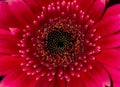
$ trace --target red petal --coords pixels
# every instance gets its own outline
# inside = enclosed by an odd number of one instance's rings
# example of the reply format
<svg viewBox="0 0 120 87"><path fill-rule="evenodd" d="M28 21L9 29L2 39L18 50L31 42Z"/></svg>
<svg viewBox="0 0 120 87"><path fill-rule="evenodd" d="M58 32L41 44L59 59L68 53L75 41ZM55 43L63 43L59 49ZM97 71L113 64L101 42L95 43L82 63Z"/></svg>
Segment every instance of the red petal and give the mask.
<svg viewBox="0 0 120 87"><path fill-rule="evenodd" d="M37 87L54 87L55 85L55 79L51 81L48 81L48 77L46 76L42 77L38 80L38 83L34 86Z"/></svg>
<svg viewBox="0 0 120 87"><path fill-rule="evenodd" d="M40 14L43 6L48 6L48 4L52 3L50 2L55 2L56 4L57 1L61 1L59 0L22 0L25 2L20 1L21 3L25 3L27 6L27 8L28 6L30 10L33 14L38 15ZM18 0L13 0L16 1ZM18 1L17 3L19 4Z"/></svg>
<svg viewBox="0 0 120 87"><path fill-rule="evenodd" d="M6 2L0 2L0 27L4 28L15 27L20 27L23 25L21 24L20 23L16 18L11 12L8 6L8 3Z"/></svg>
<svg viewBox="0 0 120 87"><path fill-rule="evenodd" d="M22 23L26 24L30 24L31 23L32 24L35 18L35 17L30 9L23 0L9 0L8 3L9 7L11 11Z"/></svg>
<svg viewBox="0 0 120 87"><path fill-rule="evenodd" d="M86 87L106 87L104 86L110 87L111 83L110 84L110 79L108 75L108 74L105 69L100 63L95 61L96 62L91 62L92 68L92 70L88 70L87 72L83 72L82 70L81 74L81 78L85 86Z"/></svg>
<svg viewBox="0 0 120 87"><path fill-rule="evenodd" d="M27 76L26 72L24 72L20 69L19 69L15 71L6 76L1 82L0 85L0 87L35 87L37 81L35 80L35 76Z"/></svg>
<svg viewBox="0 0 120 87"><path fill-rule="evenodd" d="M11 56L7 55L0 55L0 75L4 75L14 71L18 68L20 68L20 64L22 60L22 59Z"/></svg>
<svg viewBox="0 0 120 87"><path fill-rule="evenodd" d="M113 87L119 87L120 86L120 82L115 82L114 84L113 82Z"/></svg>
<svg viewBox="0 0 120 87"><path fill-rule="evenodd" d="M71 81L67 83L67 87L75 87L73 86L78 87L83 87L83 81L82 83L83 80L81 78L77 77L71 77L70 80Z"/></svg>
<svg viewBox="0 0 120 87"><path fill-rule="evenodd" d="M116 34L103 38L96 43L102 47L102 49L111 48L116 48L120 46L120 33Z"/></svg>
<svg viewBox="0 0 120 87"><path fill-rule="evenodd" d="M66 87L65 79L59 80L61 79L57 77L56 79L56 83L55 86L58 87Z"/></svg>
<svg viewBox="0 0 120 87"><path fill-rule="evenodd" d="M120 76L120 70L110 66L107 66L105 65L106 68L110 74L111 77L113 82L113 87L119 87L120 85L120 78L119 80Z"/></svg>
<svg viewBox="0 0 120 87"><path fill-rule="evenodd" d="M1 37L0 39L0 53L7 54L14 54L18 53L18 48L16 44L18 43L13 42L9 42L13 40L1 40Z"/></svg>
<svg viewBox="0 0 120 87"><path fill-rule="evenodd" d="M120 9L120 4L115 4L117 5L114 5L108 8L104 15L104 17L112 16L113 15L120 14L120 10L117 9Z"/></svg>
<svg viewBox="0 0 120 87"><path fill-rule="evenodd" d="M116 49L109 49L105 50L101 50L103 51L98 55L96 57L97 60L102 63L105 64L118 68L120 68L120 51Z"/></svg>
<svg viewBox="0 0 120 87"><path fill-rule="evenodd" d="M79 5L81 9L82 10L88 14L86 15L90 15L90 18L94 20L95 21L97 21L102 15L105 9L106 4L106 0L77 0Z"/></svg>
<svg viewBox="0 0 120 87"><path fill-rule="evenodd" d="M92 29L97 29L96 34L96 35L100 35L102 37L115 33L119 31L120 31L119 24L120 26L120 15L113 15L115 16L110 16L106 18L100 19L102 20L98 22Z"/></svg>
<svg viewBox="0 0 120 87"><path fill-rule="evenodd" d="M45 6L46 6L51 2L52 2L52 0L35 0L35 2L39 4L40 7ZM55 1L53 0L53 1L53 2ZM59 1L60 0L58 0L58 1Z"/></svg>
<svg viewBox="0 0 120 87"><path fill-rule="evenodd" d="M35 15L39 15L41 13L42 7L39 5L38 4L35 0L24 0L24 1L31 10ZM45 1L47 0L42 0ZM37 1L38 1L39 0L37 0ZM44 2L44 4L45 4L45 3Z"/></svg>
<svg viewBox="0 0 120 87"><path fill-rule="evenodd" d="M0 35L11 35L11 34L8 30L2 29L0 27Z"/></svg>
<svg viewBox="0 0 120 87"><path fill-rule="evenodd" d="M18 46L17 45L18 39L12 35L9 31L2 29L0 29L0 53L9 54L19 53L18 52Z"/></svg>

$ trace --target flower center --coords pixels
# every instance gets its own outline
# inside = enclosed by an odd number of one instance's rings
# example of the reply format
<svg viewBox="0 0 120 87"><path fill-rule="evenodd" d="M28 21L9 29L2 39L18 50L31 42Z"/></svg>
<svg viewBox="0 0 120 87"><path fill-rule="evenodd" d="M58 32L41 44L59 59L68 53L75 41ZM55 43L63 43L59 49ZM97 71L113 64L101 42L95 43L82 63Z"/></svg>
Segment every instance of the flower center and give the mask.
<svg viewBox="0 0 120 87"><path fill-rule="evenodd" d="M60 46L60 48L64 46L64 43L60 41L58 42L57 43L57 47L59 48Z"/></svg>
<svg viewBox="0 0 120 87"><path fill-rule="evenodd" d="M66 32L62 31L52 31L54 32L50 32L48 35L47 44L47 49L51 52L57 53L61 53L65 52L65 50L69 47L70 43L70 34Z"/></svg>
<svg viewBox="0 0 120 87"><path fill-rule="evenodd" d="M23 71L26 71L28 75L33 75L35 74L39 76L35 78L37 79L37 80L43 76L47 75L49 81L53 80L54 76L56 75L61 79L65 78L67 82L68 81L70 80L70 76L69 75L80 77L80 73L77 73L81 70L85 72L88 70L92 69L92 67L89 63L89 61L91 61L95 60L95 55L99 53L101 49L95 42L100 39L100 36L95 36L96 29L94 29L90 30L92 25L95 24L93 20L88 17L90 16L84 13L79 7L79 5L77 5L76 0L72 1L74 2L68 2L64 1L62 2L50 3L47 8L43 6L43 10L41 13L41 15L37 16L37 20L33 20L33 25L26 25L25 29L23 29L23 34L22 38L19 42L18 45L20 49L19 52L21 56L21 57L25 58L25 61L20 65L23 66Z"/></svg>

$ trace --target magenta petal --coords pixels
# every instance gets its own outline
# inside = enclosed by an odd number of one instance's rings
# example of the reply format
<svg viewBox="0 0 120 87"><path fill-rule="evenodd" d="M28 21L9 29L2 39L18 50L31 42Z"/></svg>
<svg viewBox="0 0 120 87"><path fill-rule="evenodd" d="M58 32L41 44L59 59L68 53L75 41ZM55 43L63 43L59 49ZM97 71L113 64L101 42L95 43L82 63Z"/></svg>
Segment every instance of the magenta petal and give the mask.
<svg viewBox="0 0 120 87"><path fill-rule="evenodd" d="M15 54L13 53L18 54L18 48L15 42L9 42L13 40L1 40L0 38L0 53L7 54Z"/></svg>
<svg viewBox="0 0 120 87"><path fill-rule="evenodd" d="M0 87L34 87L36 84L37 80L35 80L35 76L27 76L27 74L21 70L15 70L15 71L9 74L4 78L0 84Z"/></svg>
<svg viewBox="0 0 120 87"><path fill-rule="evenodd" d="M104 18L110 16L120 14L120 10L117 9L120 9L120 4L115 4L117 5L114 5L108 8L104 15Z"/></svg>
<svg viewBox="0 0 120 87"><path fill-rule="evenodd" d="M79 5L81 9L82 10L87 13L90 17L92 19L96 22L102 15L105 9L106 1L107 0L94 0L96 1L92 0L77 0ZM86 2L87 2L87 3L86 4Z"/></svg>
<svg viewBox="0 0 120 87"><path fill-rule="evenodd" d="M110 36L102 38L102 39L97 42L98 45L102 47L102 49L111 48L116 48L120 46L120 33L116 33L118 34L114 34Z"/></svg>
<svg viewBox="0 0 120 87"><path fill-rule="evenodd" d="M98 21L103 14L104 12L107 1L105 0L97 0L95 1L93 0L93 2L87 10L89 12L87 12L89 16L90 14L91 19L95 20L93 21ZM86 2L86 0L83 0L84 1ZM90 0L88 0L88 1L89 1ZM81 1L82 1L82 0L81 0Z"/></svg>
<svg viewBox="0 0 120 87"><path fill-rule="evenodd" d="M30 9L23 0L9 0L8 3L9 7L11 11L17 18L18 19L23 23L26 24L30 23L28 24L32 24L35 18L35 14L34 16L32 12ZM28 16L28 14L29 14L29 15Z"/></svg>
<svg viewBox="0 0 120 87"><path fill-rule="evenodd" d="M70 87L75 87L73 86L78 87L83 87L84 86L83 82L85 82L80 78L73 76L71 76L70 82L67 83L67 86Z"/></svg>
<svg viewBox="0 0 120 87"><path fill-rule="evenodd" d="M2 29L0 27L0 35L11 35L11 34L8 30Z"/></svg>
<svg viewBox="0 0 120 87"><path fill-rule="evenodd" d="M39 15L42 9L42 7L40 5L39 6L37 2L38 0L37 1L33 0L24 0L24 1L31 10L35 15ZM45 1L47 0L42 0Z"/></svg>
<svg viewBox="0 0 120 87"><path fill-rule="evenodd" d="M58 87L66 87L66 83L65 79L60 80L57 76L56 81L56 82L55 86Z"/></svg>
<svg viewBox="0 0 120 87"><path fill-rule="evenodd" d="M8 3L6 2L0 2L0 27L3 28L7 29L6 28L8 29L10 27L20 27L23 25L21 24L20 23L16 18L11 12L8 6Z"/></svg>
<svg viewBox="0 0 120 87"><path fill-rule="evenodd" d="M102 37L113 34L119 31L120 31L119 24L120 26L120 15L113 15L115 16L111 16L101 19L101 21L99 21L96 25L95 23L95 27L94 25L92 29L96 29L97 31L96 30L96 35L100 35Z"/></svg>
<svg viewBox="0 0 120 87"><path fill-rule="evenodd" d="M11 34L16 32L11 32L7 30L3 29L0 29L0 53L9 54L18 53L18 48L17 44L19 39Z"/></svg>
<svg viewBox="0 0 120 87"><path fill-rule="evenodd" d="M0 75L5 75L10 73L14 71L19 68L20 68L20 64L22 60L22 59L17 58L12 56L11 57L6 55L0 55Z"/></svg>
<svg viewBox="0 0 120 87"><path fill-rule="evenodd" d="M81 72L81 78L85 86L86 87L101 87L108 86L109 87L111 85L110 78L103 65L102 65L98 62L91 62L92 68L93 69L86 71L88 72Z"/></svg>
<svg viewBox="0 0 120 87"><path fill-rule="evenodd" d="M43 76L45 77L39 79L37 85L36 83L35 87L54 87L55 85L55 79L51 81L48 81L48 77L47 76Z"/></svg>
<svg viewBox="0 0 120 87"><path fill-rule="evenodd" d="M120 78L119 80L120 76L120 68L118 69L111 66L105 65L105 66L109 73L113 82L113 87L119 87L120 85Z"/></svg>
<svg viewBox="0 0 120 87"><path fill-rule="evenodd" d="M105 49L107 50L102 50L102 52L98 55L96 57L97 60L102 63L105 64L109 65L113 67L120 68L120 51L117 49Z"/></svg>
<svg viewBox="0 0 120 87"><path fill-rule="evenodd" d="M96 21L101 17L104 11L106 3L106 0L95 0L97 1L91 0L77 0L77 2L80 7L80 9L84 11L84 12L88 12L87 13L90 17ZM46 6L47 5L51 2L55 2L60 1L61 3L61 0L35 0L37 1L29 0L24 0L26 4L27 4L30 9L31 7L31 10L36 14L40 14L37 12L41 11L42 7L42 6ZM67 1L71 1L69 0L64 0ZM38 7L37 9L35 8ZM35 9L37 10L32 10Z"/></svg>
<svg viewBox="0 0 120 87"><path fill-rule="evenodd" d="M35 0L35 1L40 7L41 8L43 6L48 6L46 5L50 4L50 2L52 2L57 1L55 0ZM58 1L60 1L60 0L56 0ZM30 0L28 0L28 1L29 1Z"/></svg>

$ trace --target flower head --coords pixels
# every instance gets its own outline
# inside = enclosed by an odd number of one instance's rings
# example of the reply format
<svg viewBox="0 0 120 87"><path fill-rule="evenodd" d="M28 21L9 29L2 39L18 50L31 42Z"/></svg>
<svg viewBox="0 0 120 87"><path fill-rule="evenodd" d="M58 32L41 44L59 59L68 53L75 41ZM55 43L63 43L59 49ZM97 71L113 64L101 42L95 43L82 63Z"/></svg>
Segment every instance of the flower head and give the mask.
<svg viewBox="0 0 120 87"><path fill-rule="evenodd" d="M120 27L119 29L120 21L120 12L118 9L120 6L119 4L108 8L105 13L105 7L108 0L8 0L8 2L0 2L0 63L0 75L5 75L4 79L1 81L0 86L3 87L112 87L110 86L118 87L120 86L118 76L120 76L119 72L120 58L119 60L120 52L119 48L120 46Z"/></svg>

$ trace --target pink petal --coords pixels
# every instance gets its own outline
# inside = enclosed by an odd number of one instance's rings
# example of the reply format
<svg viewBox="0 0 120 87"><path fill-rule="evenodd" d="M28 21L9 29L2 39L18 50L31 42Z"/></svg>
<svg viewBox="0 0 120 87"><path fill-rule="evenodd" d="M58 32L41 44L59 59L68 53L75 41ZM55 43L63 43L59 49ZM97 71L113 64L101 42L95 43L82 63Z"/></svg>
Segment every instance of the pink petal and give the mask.
<svg viewBox="0 0 120 87"><path fill-rule="evenodd" d="M56 82L55 86L58 87L66 87L65 80L65 79L60 80L60 78L56 78Z"/></svg>
<svg viewBox="0 0 120 87"><path fill-rule="evenodd" d="M112 87L119 87L120 86L120 82L116 82L112 85L115 85Z"/></svg>
<svg viewBox="0 0 120 87"><path fill-rule="evenodd" d="M105 65L105 66L109 73L113 82L113 87L119 87L120 85L120 78L119 80L120 76L120 70L116 68L109 66Z"/></svg>
<svg viewBox="0 0 120 87"><path fill-rule="evenodd" d="M117 5L114 5L108 8L104 15L104 17L112 16L113 15L120 14L120 10L117 9L120 9L120 4L115 4Z"/></svg>
<svg viewBox="0 0 120 87"><path fill-rule="evenodd" d="M27 76L26 72L23 72L19 67L18 70L16 70L8 75L1 81L0 86L1 87L35 87L35 86L37 82L37 80L35 80L35 76Z"/></svg>
<svg viewBox="0 0 120 87"><path fill-rule="evenodd" d="M7 55L0 55L0 75L4 75L10 73L14 71L18 68L20 68L20 64L22 60L22 59L14 57L10 55L11 56Z"/></svg>
<svg viewBox="0 0 120 87"><path fill-rule="evenodd" d="M109 48L116 48L120 46L120 33L119 33L117 34L116 34L103 38L97 42L98 45L102 47L102 49Z"/></svg>
<svg viewBox="0 0 120 87"><path fill-rule="evenodd" d="M118 68L120 68L120 51L117 49L105 49L107 50L102 50L102 52L98 55L96 56L96 60L97 60L102 63L105 64Z"/></svg>
<svg viewBox="0 0 120 87"><path fill-rule="evenodd" d="M35 1L40 7L44 6L48 6L47 5L51 3L49 2L54 2L55 1L56 3L57 0L35 0ZM58 0L59 1L61 0Z"/></svg>
<svg viewBox="0 0 120 87"><path fill-rule="evenodd" d="M59 1L60 2L62 1L60 0L24 0L24 1L31 10L35 15L39 15L41 12L43 5L45 7L49 5L51 3L55 3ZM64 0L68 2L69 1L71 0Z"/></svg>
<svg viewBox="0 0 120 87"><path fill-rule="evenodd" d="M92 68L92 70L88 70L87 72L83 72L82 70L81 74L81 78L85 86L86 87L105 87L105 86L109 87L111 85L109 76L105 69L103 65L102 65L98 62L94 61L96 62L91 62Z"/></svg>
<svg viewBox="0 0 120 87"><path fill-rule="evenodd" d="M40 5L39 6L37 2L38 0L37 1L33 0L24 0L24 1L31 10L35 15L39 15L41 13L42 7ZM48 0L44 0L42 1L46 1ZM44 4L45 4L45 3L44 2Z"/></svg>
<svg viewBox="0 0 120 87"><path fill-rule="evenodd" d="M107 0L93 0L93 2L92 3L89 3L89 5L88 5L89 7L88 8L87 11L86 11L88 15L90 15L90 18L93 19L94 21L98 21L100 18L102 16L105 10L105 7L107 3ZM89 1L90 2L90 0L88 0L86 1L86 0L81 0L81 1L84 1L85 4L86 2L88 3L87 1ZM84 8L84 5L83 8Z"/></svg>
<svg viewBox="0 0 120 87"><path fill-rule="evenodd" d="M13 42L9 42L13 40L2 40L0 37L0 53L7 54L14 54L18 53L18 48L16 44L18 43Z"/></svg>
<svg viewBox="0 0 120 87"><path fill-rule="evenodd" d="M67 83L67 87L75 87L73 86L78 87L83 87L83 81L80 76L80 78L74 76L72 77L71 75L70 82Z"/></svg>
<svg viewBox="0 0 120 87"><path fill-rule="evenodd" d="M101 19L101 21L100 21L96 24L95 25L92 29L97 29L96 34L96 35L100 35L102 37L115 33L119 31L120 31L119 24L120 26L120 15L113 15L115 16L111 16Z"/></svg>
<svg viewBox="0 0 120 87"><path fill-rule="evenodd" d="M22 23L27 24L33 24L34 18L35 20L35 15L33 15L32 11L30 9L23 0L9 0L8 3L9 7L11 11Z"/></svg>
<svg viewBox="0 0 120 87"><path fill-rule="evenodd" d="M95 22L99 20L102 15L103 15L107 1L108 0L76 0L78 5L79 5L80 9L86 13L86 15L89 15L91 19L95 21Z"/></svg>
<svg viewBox="0 0 120 87"><path fill-rule="evenodd" d="M6 2L0 2L0 27L3 28L16 27L20 27L23 25L21 24L20 23L16 18L11 12L8 6L8 3Z"/></svg>
<svg viewBox="0 0 120 87"><path fill-rule="evenodd" d="M48 77L46 76L42 77L38 80L38 83L34 86L37 87L54 87L55 85L55 79L51 81L48 81Z"/></svg>
<svg viewBox="0 0 120 87"><path fill-rule="evenodd" d="M17 43L19 39L12 35L13 34L9 31L4 29L0 29L0 53L11 54L18 53L18 48Z"/></svg>
<svg viewBox="0 0 120 87"><path fill-rule="evenodd" d="M36 1L30 0L23 0L25 1L19 0L9 0L9 4L12 11L18 18L23 19L23 17L27 18L25 19L30 22L31 20L28 19L34 19L33 14L39 14L43 6L47 6L48 4L52 2L54 3L55 2L56 4L57 0L34 0ZM87 13L89 15L90 15L91 18L96 21L101 17L104 11L104 9L106 4L106 0L95 0L97 1L91 0L86 0L88 1L81 0L77 0L77 4L79 5L80 9ZM67 0L65 1L69 1L71 0ZM25 12L27 13L25 14L24 12ZM25 15L28 14L30 15L28 16L29 15ZM15 7L17 8L14 8Z"/></svg>
<svg viewBox="0 0 120 87"><path fill-rule="evenodd" d="M11 34L8 30L2 29L0 27L0 35L11 35Z"/></svg>

